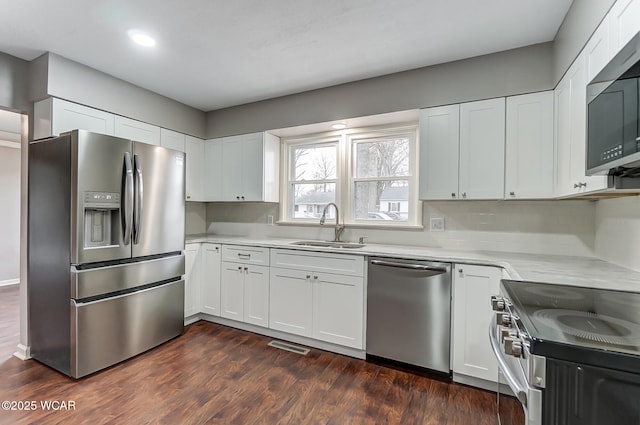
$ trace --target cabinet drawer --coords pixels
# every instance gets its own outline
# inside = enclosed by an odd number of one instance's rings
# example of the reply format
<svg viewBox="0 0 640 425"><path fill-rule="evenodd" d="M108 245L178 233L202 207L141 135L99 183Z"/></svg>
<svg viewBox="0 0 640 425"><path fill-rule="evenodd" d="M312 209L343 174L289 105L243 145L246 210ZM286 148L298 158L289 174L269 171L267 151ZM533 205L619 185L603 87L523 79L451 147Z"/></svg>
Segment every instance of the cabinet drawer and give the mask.
<svg viewBox="0 0 640 425"><path fill-rule="evenodd" d="M284 249L271 249L271 265L275 267L279 267L291 269L301 269L309 271L315 271L358 276L364 276L364 257L358 255L338 254L319 252L288 250Z"/></svg>
<svg viewBox="0 0 640 425"><path fill-rule="evenodd" d="M222 261L240 262L244 264L269 265L269 248L245 246L233 245L222 245Z"/></svg>

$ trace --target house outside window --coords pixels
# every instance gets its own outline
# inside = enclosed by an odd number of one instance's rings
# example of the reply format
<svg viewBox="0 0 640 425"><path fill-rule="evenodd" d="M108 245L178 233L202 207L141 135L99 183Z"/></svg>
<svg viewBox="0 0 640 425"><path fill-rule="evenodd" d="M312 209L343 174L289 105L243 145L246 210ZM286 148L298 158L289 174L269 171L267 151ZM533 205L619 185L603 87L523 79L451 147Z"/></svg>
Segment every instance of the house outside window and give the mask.
<svg viewBox="0 0 640 425"><path fill-rule="evenodd" d="M421 227L421 205L417 198L417 146L416 125L409 126L352 130L284 139L283 159L282 164L287 164L286 171L282 176L281 223L318 223L326 204L333 202L339 206L341 218L347 225L398 227ZM335 221L335 208L327 210L327 222Z"/></svg>

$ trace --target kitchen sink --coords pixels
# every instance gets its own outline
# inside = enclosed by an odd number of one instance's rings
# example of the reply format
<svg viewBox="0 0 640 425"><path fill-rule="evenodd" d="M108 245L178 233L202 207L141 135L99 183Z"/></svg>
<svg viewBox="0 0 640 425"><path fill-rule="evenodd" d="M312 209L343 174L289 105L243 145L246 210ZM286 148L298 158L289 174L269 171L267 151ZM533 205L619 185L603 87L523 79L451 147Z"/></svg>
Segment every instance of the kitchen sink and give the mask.
<svg viewBox="0 0 640 425"><path fill-rule="evenodd" d="M293 245L312 247L318 247L341 248L345 248L350 249L361 248L365 246L365 244L356 243L352 242L345 242L323 241L318 241L305 240L301 241L292 242Z"/></svg>

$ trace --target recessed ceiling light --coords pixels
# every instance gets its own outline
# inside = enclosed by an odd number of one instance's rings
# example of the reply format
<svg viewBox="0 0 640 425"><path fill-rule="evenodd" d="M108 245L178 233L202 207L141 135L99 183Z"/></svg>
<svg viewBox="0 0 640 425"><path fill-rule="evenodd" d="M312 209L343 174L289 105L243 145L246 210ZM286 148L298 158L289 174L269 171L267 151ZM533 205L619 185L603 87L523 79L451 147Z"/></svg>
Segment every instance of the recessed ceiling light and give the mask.
<svg viewBox="0 0 640 425"><path fill-rule="evenodd" d="M337 123L332 125L332 128L338 130L343 129L347 127L347 125L343 123Z"/></svg>
<svg viewBox="0 0 640 425"><path fill-rule="evenodd" d="M130 38L136 43L143 46L147 47L151 47L155 45L156 41L150 36L141 31L137 30L129 30L127 33Z"/></svg>

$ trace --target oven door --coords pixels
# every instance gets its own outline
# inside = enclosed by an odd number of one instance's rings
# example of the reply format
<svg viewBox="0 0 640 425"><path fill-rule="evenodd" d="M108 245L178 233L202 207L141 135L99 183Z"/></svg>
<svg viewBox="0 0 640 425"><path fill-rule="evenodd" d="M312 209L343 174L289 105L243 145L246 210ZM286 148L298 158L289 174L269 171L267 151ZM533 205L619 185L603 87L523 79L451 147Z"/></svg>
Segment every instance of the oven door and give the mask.
<svg viewBox="0 0 640 425"><path fill-rule="evenodd" d="M520 359L506 354L497 332L498 327L492 319L489 329L489 337L492 349L497 359L499 368L499 380L497 400L498 414L498 425L542 425L542 391L529 385ZM510 389L514 396L503 391L504 383Z"/></svg>

